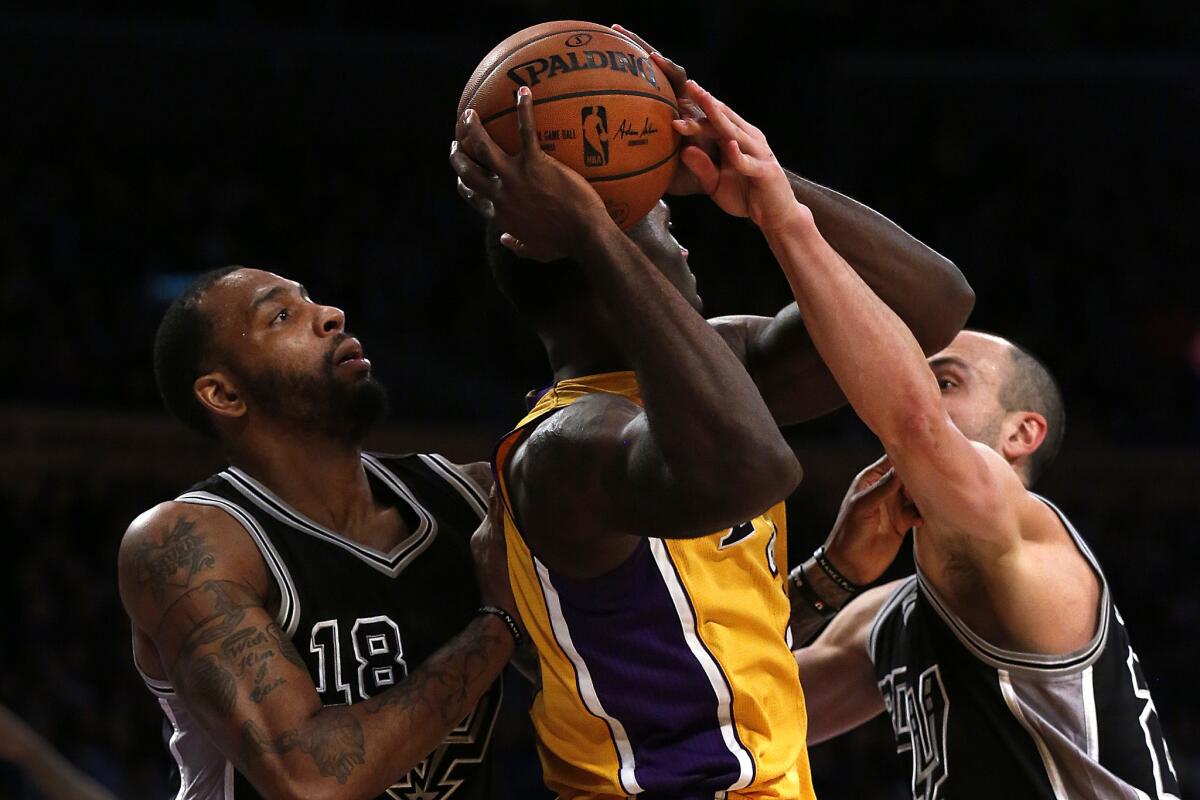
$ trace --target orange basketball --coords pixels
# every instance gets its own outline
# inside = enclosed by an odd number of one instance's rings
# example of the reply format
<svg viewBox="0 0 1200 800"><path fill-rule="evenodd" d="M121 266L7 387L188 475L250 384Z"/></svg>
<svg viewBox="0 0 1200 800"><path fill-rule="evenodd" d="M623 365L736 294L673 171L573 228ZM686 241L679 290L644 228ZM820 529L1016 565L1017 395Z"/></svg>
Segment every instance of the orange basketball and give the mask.
<svg viewBox="0 0 1200 800"><path fill-rule="evenodd" d="M605 26L580 21L558 21L536 25L512 35L495 47L475 69L460 98L458 114L474 108L491 137L507 152L514 155L520 147L516 116L516 91L523 84L532 89L538 139L543 150L584 176L602 197L613 220L624 229L646 215L664 193L677 167L679 136L670 123L679 116L674 90L639 44Z"/></svg>

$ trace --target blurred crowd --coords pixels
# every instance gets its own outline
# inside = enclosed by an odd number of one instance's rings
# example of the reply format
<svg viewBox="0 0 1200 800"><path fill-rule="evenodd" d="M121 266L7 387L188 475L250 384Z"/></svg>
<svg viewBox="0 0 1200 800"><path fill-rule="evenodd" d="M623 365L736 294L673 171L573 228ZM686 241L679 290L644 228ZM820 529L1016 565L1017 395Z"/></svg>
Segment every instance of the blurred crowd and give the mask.
<svg viewBox="0 0 1200 800"><path fill-rule="evenodd" d="M342 306L393 396L393 418L499 432L520 413L523 392L548 378L537 344L493 289L481 257L481 226L457 200L445 161L459 89L481 55L512 29L557 16L592 17L589 9L527 1L416 29L394 8L379 18L332 3L311 3L265 18L246 3L226 2L216 22L183 13L144 18L117 2L99 20L82 4L59 19L33 4L0 27L0 316L8 324L0 352L9 372L5 406L160 413L150 365L151 340L163 307L193 274L228 262L262 266L304 281L316 299ZM1009 8L984 35L983 49L947 44L965 23L867 10L865 3L811 3L798 10L733 15L726 4L701 2L690 19L669 4L621 22L649 37L765 130L784 164L876 207L956 262L978 292L973 326L996 330L1033 348L1062 380L1068 411L1068 447L1195 447L1200 438L1199 194L1200 58L1184 44L1200 35L1196 7L1128 26L1118 16L1083 32L1064 4L1050 4L1029 18ZM114 589L116 541L134 514L184 488L148 474L113 478L97 451L93 468L0 487L8 559L0 586L0 702L9 705L121 798L165 797L167 760L158 708L131 670L127 624ZM1200 781L1200 761L1186 751L1200 734L1200 712L1190 690L1192 630L1200 612L1187 568L1200 561L1191 530L1200 505L1156 496L1153 475L1137 474L1138 503L1069 506L1078 526L1094 540L1146 668L1182 780ZM787 288L753 229L719 216L702 197L674 201L676 234L688 248L709 313L772 313L788 299ZM832 796L904 797L887 729L882 721L813 753L816 782ZM790 511L812 521L792 535L817 539L841 493L815 499L802 488ZM870 439L844 412L802 434L862 448ZM0 798L34 796L15 770L0 764Z"/></svg>

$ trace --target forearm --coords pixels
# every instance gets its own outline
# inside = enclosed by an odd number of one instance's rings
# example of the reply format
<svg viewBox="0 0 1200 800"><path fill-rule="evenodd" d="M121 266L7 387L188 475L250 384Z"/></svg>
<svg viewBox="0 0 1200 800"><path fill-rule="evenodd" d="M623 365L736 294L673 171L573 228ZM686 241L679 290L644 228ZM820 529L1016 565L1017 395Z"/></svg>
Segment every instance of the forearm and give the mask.
<svg viewBox="0 0 1200 800"><path fill-rule="evenodd" d="M629 238L613 229L596 233L579 258L610 319L610 330L637 377L645 411L656 444L670 464L684 471L700 463L718 463L722 457L734 460L790 452L748 372L732 350Z"/></svg>
<svg viewBox="0 0 1200 800"><path fill-rule="evenodd" d="M866 284L837 252L824 240L812 217L799 207L792 223L767 235L767 239L790 284L813 343L858 415L887 445L901 435L915 412L930 412L940 406L936 385L925 361L924 353L908 327Z"/></svg>
<svg viewBox="0 0 1200 800"><path fill-rule="evenodd" d="M501 621L488 614L475 619L464 631L441 648L402 682L370 700L348 706L323 707L300 728L269 734L251 721L242 726L244 757L259 761L264 768L274 759L273 770L263 769L260 774L282 775L285 787L301 787L306 795L321 786L321 794L342 797L375 797L424 759L467 715L498 676L514 651L513 639Z"/></svg>
<svg viewBox="0 0 1200 800"><path fill-rule="evenodd" d="M844 258L866 283L910 328L927 355L944 347L963 326L974 304L974 294L964 277L951 261L917 240L884 216L849 197L788 172L789 182L797 199L811 210L817 226L830 246Z"/></svg>

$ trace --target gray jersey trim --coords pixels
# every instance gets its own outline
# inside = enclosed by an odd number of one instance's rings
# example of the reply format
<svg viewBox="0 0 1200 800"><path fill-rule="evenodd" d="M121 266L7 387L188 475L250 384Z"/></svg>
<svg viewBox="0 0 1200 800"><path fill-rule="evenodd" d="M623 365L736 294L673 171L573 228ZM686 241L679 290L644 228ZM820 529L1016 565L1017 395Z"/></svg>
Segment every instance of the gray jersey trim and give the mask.
<svg viewBox="0 0 1200 800"><path fill-rule="evenodd" d="M1071 800L1075 798L1103 798L1107 800L1149 800L1149 796L1112 773L1099 762L1099 735L1096 714L1092 669L1090 665L1079 672L1047 678L1044 673L997 671L998 686L1008 709L1034 742L1057 800ZM1159 793L1160 800L1166 800L1173 795Z"/></svg>
<svg viewBox="0 0 1200 800"><path fill-rule="evenodd" d="M178 497L176 501L219 508L239 522L259 549L280 590L281 601L276 620L282 630L290 637L294 634L300 615L299 596L285 563L268 536L256 519L244 509L223 497L207 492L190 492Z"/></svg>
<svg viewBox="0 0 1200 800"><path fill-rule="evenodd" d="M1097 575L1101 585L1101 595L1099 603L1099 623L1095 635L1084 647L1066 655L1049 655L1008 650L993 645L977 634L953 612L917 566L916 575L921 591L934 609L964 646L979 660L999 670L1030 669L1044 672L1067 673L1078 672L1090 666L1103 651L1110 625L1111 603L1108 584L1097 561L1077 531L1061 511L1046 499L1034 494L1033 496L1053 510L1079 550Z"/></svg>
<svg viewBox="0 0 1200 800"><path fill-rule="evenodd" d="M167 745L177 764L180 777L180 788L174 800L233 800L233 765L216 746L182 703L176 698L159 698L159 703L173 730Z"/></svg>
<svg viewBox="0 0 1200 800"><path fill-rule="evenodd" d="M462 469L438 454L420 454L419 458L437 474L441 475L469 505L481 519L486 516L488 501L486 492Z"/></svg>
<svg viewBox="0 0 1200 800"><path fill-rule="evenodd" d="M289 505L263 485L240 469L231 467L219 474L227 483L260 508L278 520L299 531L338 546L385 575L395 577L417 556L431 544L438 532L436 520L401 480L371 455L362 454L363 466L382 480L401 498L413 508L419 519L417 528L387 554L360 544L311 520Z"/></svg>
<svg viewBox="0 0 1200 800"><path fill-rule="evenodd" d="M876 663L877 638L881 626L888 616L913 592L916 581L916 576L911 576L894 589L872 619L870 626L867 644L867 654L872 663Z"/></svg>

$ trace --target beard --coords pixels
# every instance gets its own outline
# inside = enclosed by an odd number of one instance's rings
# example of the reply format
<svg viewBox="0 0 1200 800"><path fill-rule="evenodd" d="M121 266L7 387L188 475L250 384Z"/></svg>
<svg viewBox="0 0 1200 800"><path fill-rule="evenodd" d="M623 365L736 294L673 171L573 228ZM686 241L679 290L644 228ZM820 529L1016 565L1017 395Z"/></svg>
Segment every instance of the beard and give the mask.
<svg viewBox="0 0 1200 800"><path fill-rule="evenodd" d="M333 352L344 336L334 342L319 371L304 373L287 373L281 370L266 369L257 373L238 376L243 391L255 405L269 416L306 431L349 444L360 444L367 434L386 414L388 402L386 389L371 375L351 383L338 380L334 373Z"/></svg>

